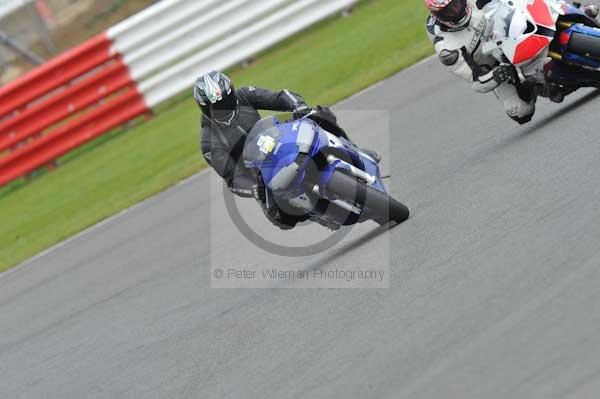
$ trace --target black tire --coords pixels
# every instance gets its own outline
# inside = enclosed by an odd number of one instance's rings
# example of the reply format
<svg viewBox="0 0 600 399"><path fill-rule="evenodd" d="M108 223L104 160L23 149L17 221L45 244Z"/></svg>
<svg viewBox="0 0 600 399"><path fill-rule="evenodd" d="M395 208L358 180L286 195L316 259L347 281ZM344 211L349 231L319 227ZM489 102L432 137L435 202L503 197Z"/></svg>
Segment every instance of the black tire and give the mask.
<svg viewBox="0 0 600 399"><path fill-rule="evenodd" d="M332 175L327 186L328 191L341 198L368 208L374 215L373 219L381 224L391 221L399 223L406 221L409 217L409 210L405 205L397 201L390 196L361 181L347 174L337 170Z"/></svg>

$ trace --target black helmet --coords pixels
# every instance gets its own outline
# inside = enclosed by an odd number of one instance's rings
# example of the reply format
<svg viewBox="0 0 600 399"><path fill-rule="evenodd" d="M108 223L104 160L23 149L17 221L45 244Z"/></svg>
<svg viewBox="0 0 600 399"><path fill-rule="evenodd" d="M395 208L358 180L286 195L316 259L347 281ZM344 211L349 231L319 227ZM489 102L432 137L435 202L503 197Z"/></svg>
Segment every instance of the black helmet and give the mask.
<svg viewBox="0 0 600 399"><path fill-rule="evenodd" d="M201 109L203 114L216 123L229 126L237 112L238 106L234 85L226 75L217 71L212 71L198 77L194 86L194 98Z"/></svg>

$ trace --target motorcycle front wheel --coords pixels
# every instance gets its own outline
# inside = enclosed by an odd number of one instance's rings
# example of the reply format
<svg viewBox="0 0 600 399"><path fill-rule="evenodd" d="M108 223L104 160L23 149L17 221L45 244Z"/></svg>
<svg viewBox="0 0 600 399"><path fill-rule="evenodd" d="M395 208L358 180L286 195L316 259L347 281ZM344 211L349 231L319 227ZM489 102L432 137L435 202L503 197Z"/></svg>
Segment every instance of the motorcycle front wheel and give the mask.
<svg viewBox="0 0 600 399"><path fill-rule="evenodd" d="M327 191L339 198L358 205L362 208L367 208L375 221L382 224L392 221L399 223L406 221L410 215L409 209L404 205L385 193L380 191L364 182L337 169L332 175L327 185Z"/></svg>

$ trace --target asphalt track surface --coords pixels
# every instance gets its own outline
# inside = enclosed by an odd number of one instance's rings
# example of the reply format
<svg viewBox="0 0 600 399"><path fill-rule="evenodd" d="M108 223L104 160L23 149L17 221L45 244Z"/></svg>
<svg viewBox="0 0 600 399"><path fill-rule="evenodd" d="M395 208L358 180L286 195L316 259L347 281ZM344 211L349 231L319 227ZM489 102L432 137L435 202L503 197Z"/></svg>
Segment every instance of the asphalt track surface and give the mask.
<svg viewBox="0 0 600 399"><path fill-rule="evenodd" d="M534 122L522 128L510 122L493 97L474 94L463 82L450 78L437 63L429 61L403 72L339 105L344 124L361 145L373 147L387 156L382 169L392 174L388 182L394 195L412 209L411 220L388 231L368 222L354 229L341 243L324 253L304 258L281 258L254 247L233 226L223 208L222 194L210 172L198 175L0 276L0 397L9 398L413 398L596 398L600 389L600 121L599 97L591 90L575 94L560 106L541 100ZM217 267L284 264L309 270L317 265L327 269L375 264L390 266L386 289L308 289L305 282L263 282L268 289L217 289L211 274ZM243 213L264 236L288 242L319 238L324 229L309 225L291 233L279 233L267 224L250 201L242 204Z"/></svg>

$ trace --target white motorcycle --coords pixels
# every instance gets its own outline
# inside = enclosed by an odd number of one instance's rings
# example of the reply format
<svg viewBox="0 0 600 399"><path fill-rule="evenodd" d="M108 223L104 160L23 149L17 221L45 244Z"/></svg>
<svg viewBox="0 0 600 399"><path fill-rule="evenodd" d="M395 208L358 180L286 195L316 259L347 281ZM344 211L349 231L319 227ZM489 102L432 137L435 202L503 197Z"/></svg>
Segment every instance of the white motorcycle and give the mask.
<svg viewBox="0 0 600 399"><path fill-rule="evenodd" d="M600 25L595 19L588 16L577 5L573 5L561 0L493 0L482 9L488 22L483 38L482 50L484 54L490 54L501 63L510 63L516 67L518 84L527 85L533 89L537 95L547 97L556 102L561 102L565 96L582 87L600 87Z"/></svg>

